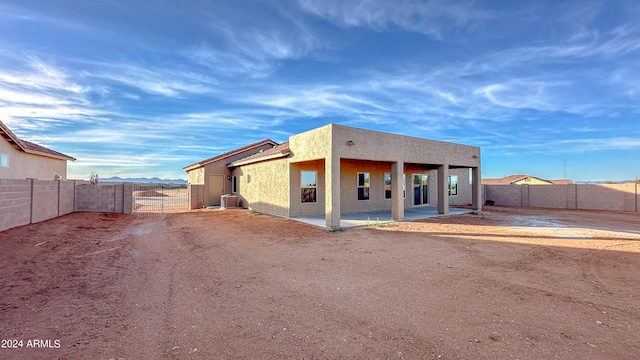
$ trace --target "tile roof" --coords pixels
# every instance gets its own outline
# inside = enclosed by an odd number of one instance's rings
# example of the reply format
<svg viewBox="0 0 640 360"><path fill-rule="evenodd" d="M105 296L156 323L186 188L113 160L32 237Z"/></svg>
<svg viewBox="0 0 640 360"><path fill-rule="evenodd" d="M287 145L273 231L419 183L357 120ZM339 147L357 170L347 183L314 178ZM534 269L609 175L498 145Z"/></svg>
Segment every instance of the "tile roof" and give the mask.
<svg viewBox="0 0 640 360"><path fill-rule="evenodd" d="M482 182L483 184L492 185L506 185L511 184L517 181L525 178L529 176L527 175L509 175L511 176L506 176L502 178L482 178Z"/></svg>
<svg viewBox="0 0 640 360"><path fill-rule="evenodd" d="M240 163L245 164L247 163L261 161L262 159L266 160L275 157L279 157L278 154L283 156L289 154L289 143L288 141L269 149L260 152L246 157L235 161L232 164Z"/></svg>
<svg viewBox="0 0 640 360"><path fill-rule="evenodd" d="M77 159L51 149L42 146L25 140L21 140L22 142L29 151L27 152L33 153L37 153L45 155L48 155L60 158L64 158L67 160L71 160L73 161Z"/></svg>
<svg viewBox="0 0 640 360"><path fill-rule="evenodd" d="M547 180L550 181L552 184L557 185L565 185L572 184L572 181L569 179L562 179L560 180Z"/></svg>
<svg viewBox="0 0 640 360"><path fill-rule="evenodd" d="M58 159L74 161L76 159L72 157L56 151L49 149L45 147L25 140L20 139L0 120L0 135L6 139L12 146L18 150L31 154L54 158Z"/></svg>
<svg viewBox="0 0 640 360"><path fill-rule="evenodd" d="M204 160L188 165L182 169L186 171L201 167L216 161L233 156L252 149L258 147L269 144L274 146L274 147L278 145L278 143L270 139L265 139L258 142L243 146Z"/></svg>
<svg viewBox="0 0 640 360"><path fill-rule="evenodd" d="M482 178L482 184L489 185L509 185L526 178L534 178L543 181L558 185L563 184L571 184L571 180L548 180L528 175L509 175L511 176L506 176L502 178Z"/></svg>

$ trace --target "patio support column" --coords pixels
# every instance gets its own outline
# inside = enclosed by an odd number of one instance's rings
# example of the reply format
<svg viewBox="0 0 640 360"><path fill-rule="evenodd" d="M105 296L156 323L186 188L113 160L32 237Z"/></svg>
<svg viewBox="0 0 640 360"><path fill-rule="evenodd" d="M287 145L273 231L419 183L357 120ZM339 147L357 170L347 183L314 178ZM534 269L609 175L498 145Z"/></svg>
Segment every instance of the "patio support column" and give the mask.
<svg viewBox="0 0 640 360"><path fill-rule="evenodd" d="M472 168L472 209L477 210L482 210L482 192L481 175L480 166Z"/></svg>
<svg viewBox="0 0 640 360"><path fill-rule="evenodd" d="M340 228L340 157L329 157L325 159L325 218L327 227L331 229Z"/></svg>
<svg viewBox="0 0 640 360"><path fill-rule="evenodd" d="M404 220L404 208L403 183L404 161L398 161L393 163L391 167L391 199L392 207L391 216L393 220L400 221Z"/></svg>
<svg viewBox="0 0 640 360"><path fill-rule="evenodd" d="M438 174L438 181L437 185L438 191L438 213L446 215L449 211L449 199L448 188L449 164L444 164L439 166L437 170Z"/></svg>

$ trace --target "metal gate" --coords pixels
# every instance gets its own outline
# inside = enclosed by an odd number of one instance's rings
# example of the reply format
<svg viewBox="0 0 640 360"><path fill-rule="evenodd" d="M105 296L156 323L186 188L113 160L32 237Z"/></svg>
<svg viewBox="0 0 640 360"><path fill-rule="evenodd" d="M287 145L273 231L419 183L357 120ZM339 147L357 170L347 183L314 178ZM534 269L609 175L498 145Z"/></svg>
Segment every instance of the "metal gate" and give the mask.
<svg viewBox="0 0 640 360"><path fill-rule="evenodd" d="M133 204L132 208L134 212L148 212L159 213L180 212L189 210L188 201L188 192L186 184L171 184L149 183L135 183L133 186Z"/></svg>

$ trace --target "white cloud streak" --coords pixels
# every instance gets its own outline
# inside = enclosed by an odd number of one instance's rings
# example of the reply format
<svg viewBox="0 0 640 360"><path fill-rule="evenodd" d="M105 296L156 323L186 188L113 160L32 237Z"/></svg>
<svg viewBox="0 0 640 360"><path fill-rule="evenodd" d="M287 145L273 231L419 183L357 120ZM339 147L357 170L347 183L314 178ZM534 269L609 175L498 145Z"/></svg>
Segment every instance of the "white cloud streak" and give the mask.
<svg viewBox="0 0 640 360"><path fill-rule="evenodd" d="M492 15L487 11L475 8L470 3L460 2L403 0L399 1L369 0L342 1L338 0L315 1L311 0L299 0L298 4L304 11L326 19L342 27L368 27L378 31L384 31L396 27L408 31L422 33L436 39L442 40L450 29L458 29L472 26L476 23L490 19Z"/></svg>

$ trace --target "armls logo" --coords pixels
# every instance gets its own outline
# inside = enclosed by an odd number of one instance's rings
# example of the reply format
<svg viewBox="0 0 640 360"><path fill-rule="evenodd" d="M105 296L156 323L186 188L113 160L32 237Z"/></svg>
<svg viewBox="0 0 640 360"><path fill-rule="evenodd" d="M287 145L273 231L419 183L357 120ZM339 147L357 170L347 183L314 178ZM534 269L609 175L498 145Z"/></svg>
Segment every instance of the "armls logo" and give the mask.
<svg viewBox="0 0 640 360"><path fill-rule="evenodd" d="M46 339L48 340L39 339L35 339L31 340L27 340L26 345L27 348L53 348L57 349L61 347L60 340L54 340Z"/></svg>

